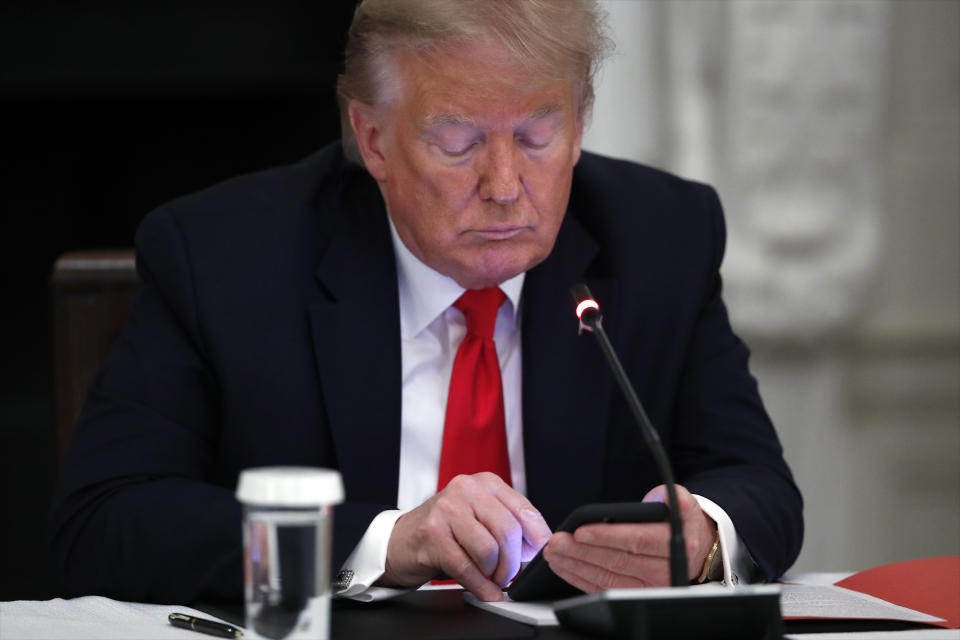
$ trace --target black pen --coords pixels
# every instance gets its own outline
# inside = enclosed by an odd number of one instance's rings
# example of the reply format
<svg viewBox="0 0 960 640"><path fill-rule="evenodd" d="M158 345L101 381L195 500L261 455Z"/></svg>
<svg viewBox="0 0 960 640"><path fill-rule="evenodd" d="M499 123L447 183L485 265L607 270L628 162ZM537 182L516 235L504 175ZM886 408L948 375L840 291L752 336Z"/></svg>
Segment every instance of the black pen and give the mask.
<svg viewBox="0 0 960 640"><path fill-rule="evenodd" d="M225 638L238 638L243 636L243 631L229 625L209 620L198 618L180 613L171 613L168 617L169 622L175 626Z"/></svg>

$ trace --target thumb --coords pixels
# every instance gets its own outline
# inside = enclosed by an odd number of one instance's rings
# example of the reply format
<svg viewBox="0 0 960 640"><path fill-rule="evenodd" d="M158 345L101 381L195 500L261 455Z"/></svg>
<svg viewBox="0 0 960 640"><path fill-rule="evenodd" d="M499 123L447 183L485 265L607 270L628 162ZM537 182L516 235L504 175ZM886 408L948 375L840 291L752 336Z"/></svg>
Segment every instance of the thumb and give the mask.
<svg viewBox="0 0 960 640"><path fill-rule="evenodd" d="M685 519L699 510L699 505L693 495L684 487L678 484L676 487L680 516ZM643 502L660 502L665 504L669 507L671 506L665 483L652 488L642 499Z"/></svg>
<svg viewBox="0 0 960 640"><path fill-rule="evenodd" d="M642 502L658 502L668 504L669 502L667 495L666 487L665 483L652 488L642 499Z"/></svg>

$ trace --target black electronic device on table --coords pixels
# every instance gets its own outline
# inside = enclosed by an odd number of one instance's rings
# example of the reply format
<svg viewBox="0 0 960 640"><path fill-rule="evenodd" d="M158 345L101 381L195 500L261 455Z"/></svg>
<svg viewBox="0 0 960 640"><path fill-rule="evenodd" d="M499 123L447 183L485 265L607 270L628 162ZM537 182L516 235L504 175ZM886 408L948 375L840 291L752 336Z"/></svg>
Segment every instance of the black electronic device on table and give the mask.
<svg viewBox="0 0 960 640"><path fill-rule="evenodd" d="M658 502L625 502L621 503L600 503L583 505L572 511L557 530L572 533L581 525L593 523L629 523L662 522L668 518L668 509L665 504ZM556 575L543 558L541 550L507 589L507 593L514 601L545 600L554 600L582 594L583 592Z"/></svg>

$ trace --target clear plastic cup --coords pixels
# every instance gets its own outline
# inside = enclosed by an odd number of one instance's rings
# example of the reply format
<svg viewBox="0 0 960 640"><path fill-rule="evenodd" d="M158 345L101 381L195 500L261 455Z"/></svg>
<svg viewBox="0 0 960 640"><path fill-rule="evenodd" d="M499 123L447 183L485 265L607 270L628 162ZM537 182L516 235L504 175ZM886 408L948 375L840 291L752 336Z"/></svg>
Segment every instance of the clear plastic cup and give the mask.
<svg viewBox="0 0 960 640"><path fill-rule="evenodd" d="M332 470L302 467L266 467L244 470L239 477L237 496L244 509L243 523L246 637L256 639L327 640L329 636L331 574L332 505L342 502L344 494L340 474Z"/></svg>

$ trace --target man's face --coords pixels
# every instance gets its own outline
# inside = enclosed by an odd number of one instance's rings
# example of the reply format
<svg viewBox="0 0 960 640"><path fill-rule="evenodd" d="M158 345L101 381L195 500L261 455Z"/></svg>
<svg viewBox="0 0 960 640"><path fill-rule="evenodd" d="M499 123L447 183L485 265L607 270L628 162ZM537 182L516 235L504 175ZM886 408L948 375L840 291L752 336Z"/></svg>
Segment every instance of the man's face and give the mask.
<svg viewBox="0 0 960 640"><path fill-rule="evenodd" d="M579 157L582 126L576 114L571 83L534 75L495 46L478 45L448 49L426 56L400 54L393 60L398 82L393 99L378 108L351 104L351 118L366 166L378 183L401 240L422 262L471 289L496 285L540 263L552 250L569 198L573 168Z"/></svg>

